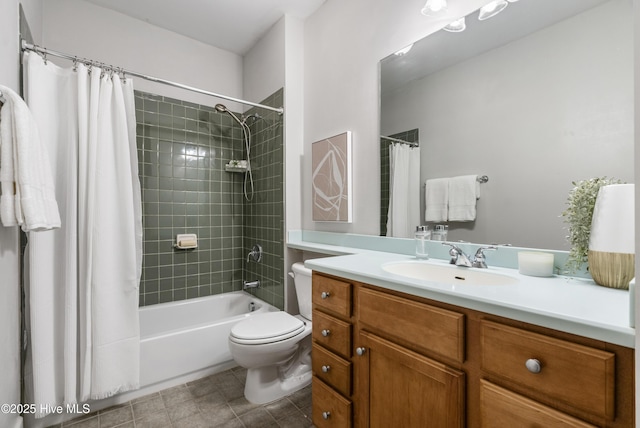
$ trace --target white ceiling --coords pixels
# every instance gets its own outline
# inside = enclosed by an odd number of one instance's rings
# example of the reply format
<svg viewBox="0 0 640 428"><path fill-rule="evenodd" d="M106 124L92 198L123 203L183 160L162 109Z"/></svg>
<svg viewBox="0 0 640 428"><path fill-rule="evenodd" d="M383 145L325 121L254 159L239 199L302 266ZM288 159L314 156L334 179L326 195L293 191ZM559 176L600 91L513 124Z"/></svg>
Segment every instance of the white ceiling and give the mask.
<svg viewBox="0 0 640 428"><path fill-rule="evenodd" d="M325 0L86 0L92 3L124 14L174 32L243 56L285 13L303 19L310 15L322 5Z"/></svg>

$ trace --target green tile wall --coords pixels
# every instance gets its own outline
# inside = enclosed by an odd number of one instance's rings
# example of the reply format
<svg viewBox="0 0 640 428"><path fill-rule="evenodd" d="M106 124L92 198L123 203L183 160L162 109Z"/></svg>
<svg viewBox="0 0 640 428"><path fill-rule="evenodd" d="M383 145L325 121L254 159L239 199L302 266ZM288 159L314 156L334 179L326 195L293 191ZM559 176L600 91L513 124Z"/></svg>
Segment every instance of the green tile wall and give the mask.
<svg viewBox="0 0 640 428"><path fill-rule="evenodd" d="M144 246L143 271L140 289L140 306L240 290L245 276L247 248L245 236L248 218L244 214L252 205L245 205L242 186L243 174L225 172L224 166L230 159L245 159L241 129L228 114L218 113L211 107L186 102L179 100L136 91L137 141L143 205ZM280 166L279 180L282 176L282 118L274 113L270 127L258 120L252 127L264 127L264 132L255 132L254 145L261 145L261 139L279 133L280 158L272 160ZM198 248L194 250L178 250L173 247L178 233L196 233L198 237ZM279 286L271 286L268 294L271 303L277 303L283 288L281 280ZM283 267L282 258L270 257L268 261L280 264L266 269L271 273ZM275 179L268 177L260 179L269 183ZM277 169L270 165L269 173ZM284 253L280 239L280 254ZM270 128L279 128L277 133Z"/></svg>
<svg viewBox="0 0 640 428"><path fill-rule="evenodd" d="M248 252L256 242L263 247L263 258L260 263L250 262L246 264L246 280L260 280L261 288L250 291L269 303L282 309L284 304L284 162L282 117L275 112L270 112L258 109L253 109L247 113L257 112L261 117L251 125L253 140L250 154L255 190L251 202L245 202L244 213L244 245ZM283 106L283 91L281 89L261 103L268 105L275 106Z"/></svg>
<svg viewBox="0 0 640 428"><path fill-rule="evenodd" d="M381 188L380 223L380 236L386 236L387 232L387 226L389 202L390 167L389 162L389 146L391 143L388 139L380 138L381 180ZM413 143L419 144L419 130L418 128L390 135L389 137L394 138Z"/></svg>

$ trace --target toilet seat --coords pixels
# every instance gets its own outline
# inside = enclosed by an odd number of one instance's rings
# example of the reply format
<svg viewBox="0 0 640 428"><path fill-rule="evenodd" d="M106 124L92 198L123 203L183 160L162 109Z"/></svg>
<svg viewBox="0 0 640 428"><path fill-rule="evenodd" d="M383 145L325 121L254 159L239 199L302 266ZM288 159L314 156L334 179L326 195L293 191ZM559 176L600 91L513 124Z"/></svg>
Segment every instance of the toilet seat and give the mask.
<svg viewBox="0 0 640 428"><path fill-rule="evenodd" d="M251 345L258 345L276 342L288 339L297 335L304 331L305 325L303 321L283 311L254 315L243 321L239 322L231 329L230 338L235 343Z"/></svg>

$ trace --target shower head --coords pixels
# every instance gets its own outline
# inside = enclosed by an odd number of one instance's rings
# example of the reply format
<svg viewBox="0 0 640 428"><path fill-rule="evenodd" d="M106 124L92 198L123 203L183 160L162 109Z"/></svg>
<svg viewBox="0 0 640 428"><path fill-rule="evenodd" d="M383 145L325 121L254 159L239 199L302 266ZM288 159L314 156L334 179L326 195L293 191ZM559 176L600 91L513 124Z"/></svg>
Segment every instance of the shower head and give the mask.
<svg viewBox="0 0 640 428"><path fill-rule="evenodd" d="M228 111L226 106L222 104L216 104L215 107L215 109L219 112L223 113Z"/></svg>
<svg viewBox="0 0 640 428"><path fill-rule="evenodd" d="M252 123L259 119L263 119L262 118L258 113L254 113L247 116L242 116L242 122L246 124L247 120L251 119L251 123Z"/></svg>

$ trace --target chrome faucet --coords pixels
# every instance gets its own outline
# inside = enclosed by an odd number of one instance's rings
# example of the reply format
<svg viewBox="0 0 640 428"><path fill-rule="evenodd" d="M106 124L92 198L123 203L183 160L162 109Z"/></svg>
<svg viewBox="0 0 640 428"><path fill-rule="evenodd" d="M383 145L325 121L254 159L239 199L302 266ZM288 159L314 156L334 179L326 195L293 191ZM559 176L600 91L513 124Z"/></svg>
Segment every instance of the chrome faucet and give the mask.
<svg viewBox="0 0 640 428"><path fill-rule="evenodd" d="M443 242L442 245L449 246L451 247L449 251L450 257L451 255L450 264L454 264L457 266L472 267L472 263L468 256L464 252L464 251L454 244L446 242Z"/></svg>
<svg viewBox="0 0 640 428"><path fill-rule="evenodd" d="M497 246L484 246L486 247L481 247L476 251L472 265L472 267L481 268L487 268L486 260L484 252L486 250L497 250Z"/></svg>
<svg viewBox="0 0 640 428"><path fill-rule="evenodd" d="M473 260L460 248L457 245L443 241L442 245L450 246L449 255L451 256L450 263L457 266L481 268L487 268L486 260L484 252L486 250L496 250L497 246L487 246L478 248L474 256Z"/></svg>

